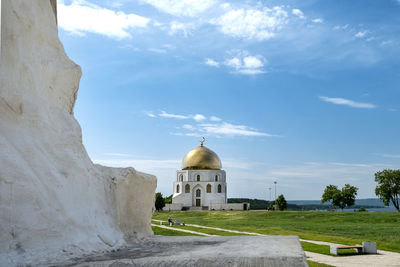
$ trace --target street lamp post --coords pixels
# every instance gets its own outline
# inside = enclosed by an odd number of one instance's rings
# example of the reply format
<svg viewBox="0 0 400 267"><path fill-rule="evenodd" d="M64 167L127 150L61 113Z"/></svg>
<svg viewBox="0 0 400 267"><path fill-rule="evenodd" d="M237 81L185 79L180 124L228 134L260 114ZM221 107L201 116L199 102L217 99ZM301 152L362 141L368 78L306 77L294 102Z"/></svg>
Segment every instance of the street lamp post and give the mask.
<svg viewBox="0 0 400 267"><path fill-rule="evenodd" d="M269 201L271 201L271 189L273 188L269 187Z"/></svg>
<svg viewBox="0 0 400 267"><path fill-rule="evenodd" d="M275 201L276 199L276 187L277 181L274 181L275 187Z"/></svg>

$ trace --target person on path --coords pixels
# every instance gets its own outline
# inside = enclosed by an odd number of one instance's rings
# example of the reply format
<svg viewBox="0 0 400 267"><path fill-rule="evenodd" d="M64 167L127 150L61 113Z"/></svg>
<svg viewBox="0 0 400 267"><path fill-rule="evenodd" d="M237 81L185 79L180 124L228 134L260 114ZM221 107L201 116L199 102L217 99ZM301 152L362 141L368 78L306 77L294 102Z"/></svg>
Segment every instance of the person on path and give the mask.
<svg viewBox="0 0 400 267"><path fill-rule="evenodd" d="M169 216L168 221L169 225L172 226L172 220L171 216Z"/></svg>

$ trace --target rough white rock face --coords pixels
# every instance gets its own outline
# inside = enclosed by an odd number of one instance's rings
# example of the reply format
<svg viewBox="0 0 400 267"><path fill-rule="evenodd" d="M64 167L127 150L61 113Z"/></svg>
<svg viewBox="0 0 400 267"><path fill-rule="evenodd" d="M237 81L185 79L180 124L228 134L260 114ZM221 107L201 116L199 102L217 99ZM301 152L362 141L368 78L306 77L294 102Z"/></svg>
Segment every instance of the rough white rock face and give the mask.
<svg viewBox="0 0 400 267"><path fill-rule="evenodd" d="M55 17L49 0L1 0L1 54L0 77L0 265L8 266L13 265L44 262L49 259L78 255L91 251L99 251L121 246L128 240L133 238L152 235L150 222L153 210L156 180L154 176L136 172L133 168L121 169L109 168L92 164L82 143L81 129L73 114L81 73L80 67L74 63L67 57L59 40Z"/></svg>

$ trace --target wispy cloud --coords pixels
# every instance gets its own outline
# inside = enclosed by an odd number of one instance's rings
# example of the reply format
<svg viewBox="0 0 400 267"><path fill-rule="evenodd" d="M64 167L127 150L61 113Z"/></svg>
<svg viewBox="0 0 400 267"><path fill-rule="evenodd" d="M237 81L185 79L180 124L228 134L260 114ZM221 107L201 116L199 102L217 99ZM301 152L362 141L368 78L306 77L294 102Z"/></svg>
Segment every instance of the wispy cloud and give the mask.
<svg viewBox="0 0 400 267"><path fill-rule="evenodd" d="M194 121L194 124L185 123L181 126L176 128L184 131L180 132L172 132L171 135L188 136L217 136L215 137L228 136L232 137L239 136L266 137L275 137L279 135L270 134L248 126L236 124L225 122L220 118L215 116L211 116L208 118L202 114L188 115L177 114L169 113L165 111L161 111L160 113L156 115L150 112L146 112L146 115L153 118L157 117L171 119L186 120L190 119Z"/></svg>
<svg viewBox="0 0 400 267"><path fill-rule="evenodd" d="M159 117L166 118L179 119L181 120L192 119L198 122L203 121L207 119L204 115L201 114L187 115L178 114L168 113L167 112L162 110L159 114L155 115L155 114L150 112L146 112L146 115L154 118L158 116Z"/></svg>
<svg viewBox="0 0 400 267"><path fill-rule="evenodd" d="M166 118L183 119L188 119L191 117L189 116L177 114L168 113L164 111L160 111L162 112L157 115L160 117Z"/></svg>
<svg viewBox="0 0 400 267"><path fill-rule="evenodd" d="M209 123L211 124L203 124L199 125L199 130L208 134L209 135L234 136L262 136L269 137L273 136L273 135L259 131L257 130L244 125L236 125L229 123L223 122L221 123L215 124Z"/></svg>
<svg viewBox="0 0 400 267"><path fill-rule="evenodd" d="M343 25L337 25L333 27L333 30L345 30L350 26L347 24Z"/></svg>
<svg viewBox="0 0 400 267"><path fill-rule="evenodd" d="M191 0L142 0L142 2L149 4L161 11L175 16L184 16L193 17L198 15L206 11L216 4L218 2L215 0L203 0L199 1Z"/></svg>
<svg viewBox="0 0 400 267"><path fill-rule="evenodd" d="M302 19L305 19L304 13L299 9L292 9L292 14Z"/></svg>
<svg viewBox="0 0 400 267"><path fill-rule="evenodd" d="M317 23L323 23L323 19L321 18L315 18L317 19L313 19L312 22Z"/></svg>
<svg viewBox="0 0 400 267"><path fill-rule="evenodd" d="M218 64L220 63L212 59L208 58L205 60L205 64L209 66L216 67L218 68L220 64Z"/></svg>
<svg viewBox="0 0 400 267"><path fill-rule="evenodd" d="M85 35L85 33L94 33L104 35L108 37L117 39L130 38L133 36L129 30L137 28L145 28L150 20L148 18L134 14L126 14L123 12L116 12L112 10L100 7L83 0L73 0L71 4L67 6L62 0L58 2L58 21L59 27L73 34L80 35Z"/></svg>
<svg viewBox="0 0 400 267"><path fill-rule="evenodd" d="M210 20L210 23L218 26L221 32L227 35L240 38L252 39L260 41L268 39L274 36L276 31L278 31L287 21L288 14L281 6L276 6L272 8L265 7L261 9L249 9L243 8L230 10L218 18Z"/></svg>
<svg viewBox="0 0 400 267"><path fill-rule="evenodd" d="M369 33L368 32L367 30L362 30L364 31L360 31L355 34L354 37L362 39L362 38L367 37L365 36Z"/></svg>
<svg viewBox="0 0 400 267"><path fill-rule="evenodd" d="M220 118L215 116L211 116L210 119L210 121L217 122L222 120Z"/></svg>
<svg viewBox="0 0 400 267"><path fill-rule="evenodd" d="M250 74L250 75L266 73L263 69L264 65L266 61L263 56L259 55L254 56L249 54L247 51L238 51L237 50L235 55L230 57L223 62L224 65L234 69L235 73L244 74ZM231 54L235 52L236 51L232 51Z"/></svg>
<svg viewBox="0 0 400 267"><path fill-rule="evenodd" d="M195 114L193 117L194 120L197 121L203 121L207 118L203 115L201 114Z"/></svg>
<svg viewBox="0 0 400 267"><path fill-rule="evenodd" d="M156 115L150 112L145 112L146 116L153 118L158 117Z"/></svg>
<svg viewBox="0 0 400 267"><path fill-rule="evenodd" d="M190 35L192 30L196 28L196 24L194 23L184 23L177 21L174 20L169 23L169 29L168 31L169 35L181 34L185 37L189 36Z"/></svg>
<svg viewBox="0 0 400 267"><path fill-rule="evenodd" d="M154 53L162 54L166 54L167 52L167 50L158 48L148 48L147 50Z"/></svg>
<svg viewBox="0 0 400 267"><path fill-rule="evenodd" d="M323 96L318 97L323 101L334 104L339 105L344 105L349 106L355 108L362 108L371 109L376 108L376 105L370 103L366 103L356 102L352 100L341 98L334 98Z"/></svg>

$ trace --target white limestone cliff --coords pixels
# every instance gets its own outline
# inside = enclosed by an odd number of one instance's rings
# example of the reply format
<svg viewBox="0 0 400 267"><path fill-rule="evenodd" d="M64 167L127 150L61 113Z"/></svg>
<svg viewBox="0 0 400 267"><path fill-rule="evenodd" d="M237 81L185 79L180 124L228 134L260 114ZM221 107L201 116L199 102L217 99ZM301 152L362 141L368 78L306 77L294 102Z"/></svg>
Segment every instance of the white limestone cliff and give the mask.
<svg viewBox="0 0 400 267"><path fill-rule="evenodd" d="M80 67L67 57L59 40L55 18L50 0L1 0L1 7L0 121L0 264L5 266L45 262L93 251L100 251L123 246L128 240L152 235L150 222L153 210L156 180L154 176L138 172L131 168L121 169L104 167L92 163L82 143L81 129L73 114L81 73Z"/></svg>

